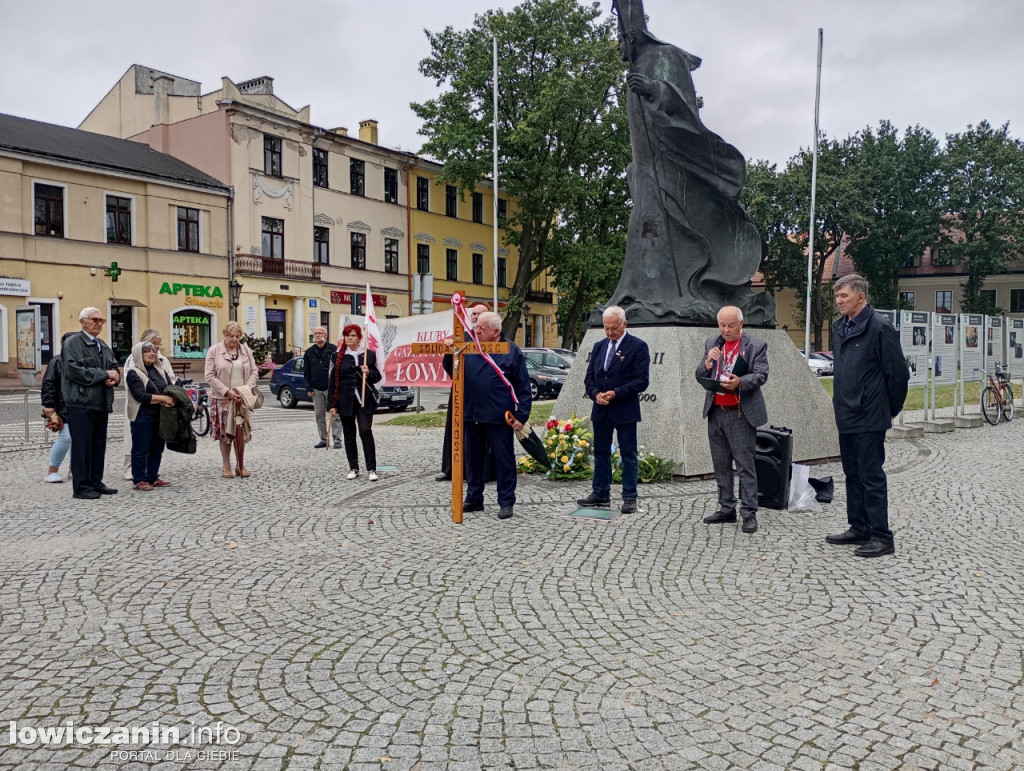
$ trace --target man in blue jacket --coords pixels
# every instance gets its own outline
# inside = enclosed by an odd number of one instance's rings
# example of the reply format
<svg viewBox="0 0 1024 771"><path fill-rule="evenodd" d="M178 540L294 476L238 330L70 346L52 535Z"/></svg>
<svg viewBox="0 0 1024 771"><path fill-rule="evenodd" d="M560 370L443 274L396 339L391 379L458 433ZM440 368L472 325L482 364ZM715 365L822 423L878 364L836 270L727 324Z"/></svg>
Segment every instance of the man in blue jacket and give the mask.
<svg viewBox="0 0 1024 771"><path fill-rule="evenodd" d="M587 397L594 401L591 416L594 432L594 472L591 495L577 500L578 505L602 507L610 505L611 465L611 450L613 431L617 434L622 465L622 500L621 513L628 514L637 512L638 458L637 425L641 418L639 397L649 386L650 353L647 344L636 336L627 334L625 313L621 307L611 306L604 311L602 318L606 337L592 347L584 383Z"/></svg>
<svg viewBox="0 0 1024 771"><path fill-rule="evenodd" d="M850 273L834 283L834 296L842 317L831 328L831 338L835 357L833 391L833 403L838 431L842 464L846 479L848 528L844 533L826 535L826 541L833 544L859 544L855 556L876 557L894 553L894 539L888 523L887 479L883 467L885 456L885 435L893 419L903 408L908 389L909 373L896 330L890 322L877 314L867 302L868 282L859 275Z"/></svg>
<svg viewBox="0 0 1024 771"><path fill-rule="evenodd" d="M329 375L336 351L335 345L328 342L328 332L325 327L319 326L314 329L314 344L305 350L303 372L307 395L313 400L315 417L319 438L319 442L313 446L317 449L326 448L328 442L332 437L328 437L326 418L328 406ZM342 428L340 419L332 423L331 430L334 449L341 449Z"/></svg>
<svg viewBox="0 0 1024 771"><path fill-rule="evenodd" d="M492 312L483 312L478 317L474 328L478 342L507 342L510 348L509 354L492 354L490 358L512 386L511 390L484 356L476 354L464 355L461 360L464 377L464 445L467 467L467 488L463 512L483 511L483 495L485 479L485 451L489 442L495 460L497 480L498 519L513 517L517 476L514 446L514 431L519 430L529 417L532 405L529 377L524 356L518 347L501 334L501 316ZM448 375L452 375L452 356L447 354L442 361ZM515 418L511 426L506 421L505 412L511 412ZM512 389L515 393L518 405L512 399Z"/></svg>

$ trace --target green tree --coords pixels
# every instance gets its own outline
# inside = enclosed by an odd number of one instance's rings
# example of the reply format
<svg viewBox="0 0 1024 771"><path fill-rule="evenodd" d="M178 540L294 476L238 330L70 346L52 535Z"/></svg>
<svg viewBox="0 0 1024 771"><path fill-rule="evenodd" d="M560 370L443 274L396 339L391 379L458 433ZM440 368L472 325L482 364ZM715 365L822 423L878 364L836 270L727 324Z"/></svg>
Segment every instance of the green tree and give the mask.
<svg viewBox="0 0 1024 771"><path fill-rule="evenodd" d="M578 221L582 228L591 224L573 216L573 206L585 200L601 200L601 185L622 171L610 168L604 175L592 175L592 159L600 157L609 138L606 123L614 124L626 68L617 51L613 19L602 19L599 3L583 7L574 0L528 0L509 12L491 11L477 16L471 29L458 32L449 27L437 33L427 32L432 54L420 62L420 71L444 90L437 98L411 105L423 122L420 133L427 138L421 151L444 162L442 180L469 188L476 180L486 177L491 170L492 96L492 36L497 36L499 49L498 129L500 184L520 205L510 213L506 240L520 249L503 330L510 336L519 324L523 300L532 280L574 249L548 249L554 230ZM561 234L562 243L584 243L587 238L600 241L602 226L596 224L589 234Z"/></svg>
<svg viewBox="0 0 1024 771"><path fill-rule="evenodd" d="M850 147L849 182L844 206L848 241L846 248L858 272L871 281L871 303L877 307L895 308L899 307L899 279L901 269L914 263L926 248L938 244L941 234L940 146L930 132L918 126L906 129L902 137L889 121L880 121L877 132L868 127L853 138Z"/></svg>
<svg viewBox="0 0 1024 771"><path fill-rule="evenodd" d="M1024 143L1010 136L1008 123L995 130L986 120L960 134L947 135L942 168L950 248L955 262L967 272L962 284L961 309L969 313L993 313L998 310L981 293L988 276L1006 271L1011 260L1019 258L1024 240Z"/></svg>

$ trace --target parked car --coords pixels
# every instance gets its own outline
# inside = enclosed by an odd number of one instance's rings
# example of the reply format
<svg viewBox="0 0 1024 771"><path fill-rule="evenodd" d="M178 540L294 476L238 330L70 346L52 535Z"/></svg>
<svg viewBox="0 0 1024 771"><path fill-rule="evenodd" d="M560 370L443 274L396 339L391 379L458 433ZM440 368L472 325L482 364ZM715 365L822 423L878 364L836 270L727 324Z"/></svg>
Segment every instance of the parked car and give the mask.
<svg viewBox="0 0 1024 771"><path fill-rule="evenodd" d="M812 352L808 358L801 349L800 353L807 361L809 366L816 376L829 376L833 374L833 361L828 357L819 352Z"/></svg>
<svg viewBox="0 0 1024 771"><path fill-rule="evenodd" d="M527 358L526 363L531 383L531 395L533 399L558 396L567 377L567 370L539 365Z"/></svg>
<svg viewBox="0 0 1024 771"><path fill-rule="evenodd" d="M288 361L274 371L269 385L271 393L277 397L283 408L293 408L300 402L312 402L311 397L307 396L304 374L304 357L299 356ZM403 411L413 403L414 391L410 386L378 386L381 396L377 409L387 408L393 411Z"/></svg>
<svg viewBox="0 0 1024 771"><path fill-rule="evenodd" d="M539 366L566 370L570 368L575 358L573 354L565 349L535 348L523 348L522 350L525 357L530 361Z"/></svg>

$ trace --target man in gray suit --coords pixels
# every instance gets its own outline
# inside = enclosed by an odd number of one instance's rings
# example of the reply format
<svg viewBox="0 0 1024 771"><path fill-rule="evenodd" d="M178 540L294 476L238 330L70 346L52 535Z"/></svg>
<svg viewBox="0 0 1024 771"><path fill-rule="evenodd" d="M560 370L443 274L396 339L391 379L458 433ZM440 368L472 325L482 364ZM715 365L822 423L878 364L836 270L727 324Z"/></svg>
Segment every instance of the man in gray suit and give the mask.
<svg viewBox="0 0 1024 771"><path fill-rule="evenodd" d="M699 380L713 379L719 381L721 387L706 394L703 415L708 421L708 435L718 491L718 511L704 518L704 522L711 524L737 521L733 474L734 460L739 477L740 506L743 533L757 532L758 495L755 456L757 427L767 423L767 412L761 389L768 376L767 342L743 332L743 313L738 307L725 306L718 313L719 335L710 337L705 344L705 356L695 373ZM742 374L733 374L734 367Z"/></svg>

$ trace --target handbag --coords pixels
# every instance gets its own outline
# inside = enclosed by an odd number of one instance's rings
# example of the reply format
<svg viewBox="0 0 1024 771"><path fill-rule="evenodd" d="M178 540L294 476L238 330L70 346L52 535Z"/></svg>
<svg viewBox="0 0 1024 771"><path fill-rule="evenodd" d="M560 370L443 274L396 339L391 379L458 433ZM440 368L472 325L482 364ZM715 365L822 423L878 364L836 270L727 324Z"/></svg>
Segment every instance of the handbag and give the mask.
<svg viewBox="0 0 1024 771"><path fill-rule="evenodd" d="M260 387L258 383L252 387L252 390L255 398L254 400L253 409L258 409L262 407L264 403L264 396Z"/></svg>

